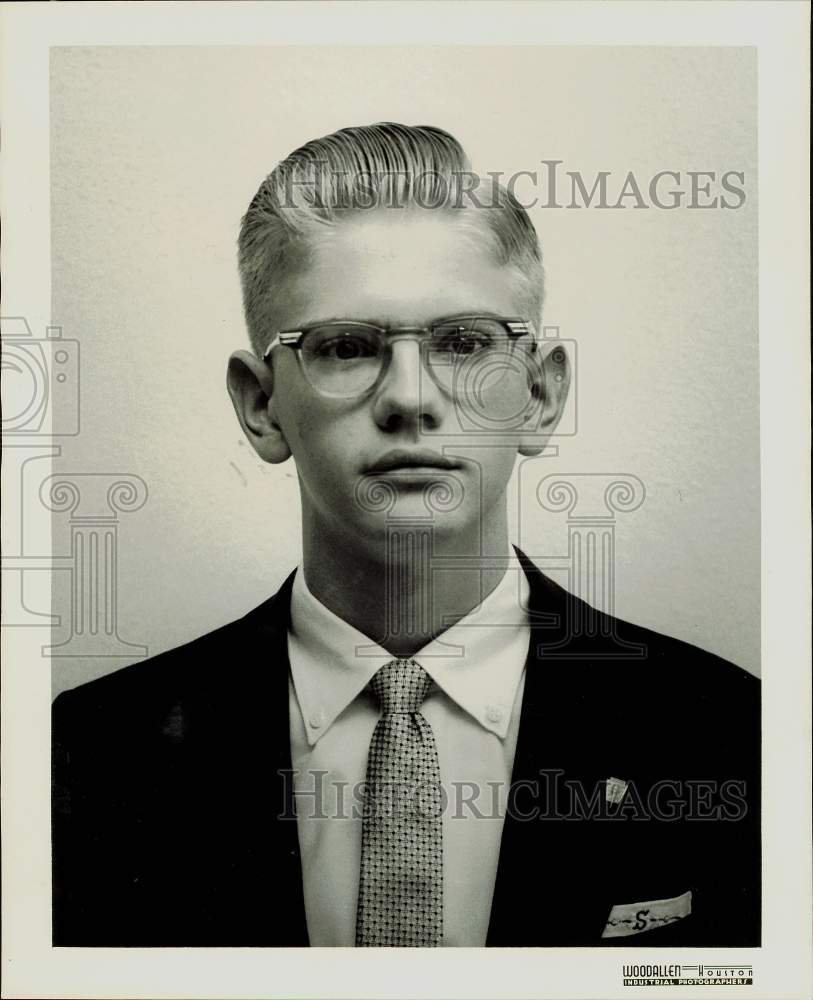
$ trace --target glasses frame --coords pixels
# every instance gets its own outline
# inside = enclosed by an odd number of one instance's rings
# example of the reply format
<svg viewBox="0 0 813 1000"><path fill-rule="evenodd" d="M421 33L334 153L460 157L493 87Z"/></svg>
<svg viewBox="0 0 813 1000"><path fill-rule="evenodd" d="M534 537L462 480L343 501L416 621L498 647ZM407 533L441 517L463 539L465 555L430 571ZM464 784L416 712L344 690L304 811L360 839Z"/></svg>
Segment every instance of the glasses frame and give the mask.
<svg viewBox="0 0 813 1000"><path fill-rule="evenodd" d="M500 324L512 343L524 336L531 336L530 353L535 353L537 344L532 324L527 320L517 317L502 317L471 314L439 319L426 326L402 326L382 327L375 324L353 320L334 320L329 322L309 324L296 330L278 331L262 355L262 360L269 365L271 352L278 346L285 346L295 351L303 378L318 395L335 399L359 399L374 393L385 377L391 362L393 336L417 338L420 334L431 334L438 327L453 327L458 325L461 331L470 327L460 325L485 320ZM327 392L313 384L307 373L301 350L305 336L312 330L333 325L375 332L384 343L385 351L380 372L372 384L359 392L347 394ZM426 366L432 378L444 392L450 391L438 379L430 366Z"/></svg>

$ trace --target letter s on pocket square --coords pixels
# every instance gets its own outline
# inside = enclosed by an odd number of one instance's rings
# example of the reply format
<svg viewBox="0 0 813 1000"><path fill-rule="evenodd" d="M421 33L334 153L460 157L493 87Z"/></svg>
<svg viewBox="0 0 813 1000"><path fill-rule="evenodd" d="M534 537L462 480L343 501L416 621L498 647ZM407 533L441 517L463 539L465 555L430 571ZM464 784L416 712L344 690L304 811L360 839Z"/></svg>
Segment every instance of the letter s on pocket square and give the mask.
<svg viewBox="0 0 813 1000"><path fill-rule="evenodd" d="M633 935L670 924L691 914L692 891L688 890L685 894L672 898L612 906L602 938L612 938Z"/></svg>

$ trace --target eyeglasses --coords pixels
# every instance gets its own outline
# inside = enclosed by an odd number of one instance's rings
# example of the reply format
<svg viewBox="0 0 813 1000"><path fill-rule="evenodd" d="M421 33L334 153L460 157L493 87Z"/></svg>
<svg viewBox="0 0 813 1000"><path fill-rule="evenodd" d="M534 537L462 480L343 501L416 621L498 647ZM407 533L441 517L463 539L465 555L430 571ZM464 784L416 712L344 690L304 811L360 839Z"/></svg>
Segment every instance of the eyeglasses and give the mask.
<svg viewBox="0 0 813 1000"><path fill-rule="evenodd" d="M272 350L280 344L295 350L304 376L316 393L335 398L354 398L373 391L386 374L392 358L392 345L396 338L408 337L419 342L424 365L439 386L454 395L460 395L479 382L484 372L493 371L498 367L512 368L518 339L526 336L529 352L534 353L536 345L530 323L521 319L468 316L438 320L427 327L414 326L385 328L358 321L335 321L311 325L298 330L278 332L262 356L267 363Z"/></svg>

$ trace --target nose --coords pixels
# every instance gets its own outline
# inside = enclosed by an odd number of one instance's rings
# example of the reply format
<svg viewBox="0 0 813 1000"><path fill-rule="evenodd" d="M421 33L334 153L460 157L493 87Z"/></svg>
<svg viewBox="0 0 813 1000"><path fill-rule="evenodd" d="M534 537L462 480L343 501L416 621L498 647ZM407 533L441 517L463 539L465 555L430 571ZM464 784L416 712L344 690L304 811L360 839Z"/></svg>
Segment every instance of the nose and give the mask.
<svg viewBox="0 0 813 1000"><path fill-rule="evenodd" d="M390 364L374 396L373 415L377 423L383 430L420 432L437 428L441 422L444 404L440 389L428 373L424 372L420 342L416 337L392 340Z"/></svg>

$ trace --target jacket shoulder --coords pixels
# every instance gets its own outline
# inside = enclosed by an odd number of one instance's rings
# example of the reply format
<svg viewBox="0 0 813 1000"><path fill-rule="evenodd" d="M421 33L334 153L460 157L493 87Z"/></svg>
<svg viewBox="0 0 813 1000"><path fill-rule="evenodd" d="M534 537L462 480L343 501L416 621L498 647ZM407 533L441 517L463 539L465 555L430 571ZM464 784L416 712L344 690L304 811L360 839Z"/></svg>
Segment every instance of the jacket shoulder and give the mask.
<svg viewBox="0 0 813 1000"><path fill-rule="evenodd" d="M610 616L605 616L615 632L646 648L645 659L652 668L659 668L667 674L673 673L683 681L702 682L705 690L709 694L720 686L741 692L745 695L749 692L758 692L760 685L759 678L742 667L719 655L681 639Z"/></svg>
<svg viewBox="0 0 813 1000"><path fill-rule="evenodd" d="M111 726L126 725L127 720L145 721L151 717L164 718L169 706L202 698L216 698L218 689L223 690L226 664L236 666L230 673L239 675L248 663L257 661L252 654L254 643L267 643L271 636L287 629L288 605L287 595L292 579L292 575L275 595L241 617L186 643L63 692L55 700L53 706L54 731L57 737L62 730L91 722L97 725L107 721Z"/></svg>
<svg viewBox="0 0 813 1000"><path fill-rule="evenodd" d="M538 627L536 652L540 661L558 662L585 683L598 688L609 700L624 701L641 709L657 701L669 714L718 713L723 726L723 713L744 713L752 717L759 712L760 679L738 665L714 653L686 641L616 617L594 608L582 599L571 594L528 562L526 568L532 585L531 610L543 614L553 611L554 627Z"/></svg>
<svg viewBox="0 0 813 1000"><path fill-rule="evenodd" d="M532 588L531 597L532 610L544 611L549 608L564 614L573 629L590 621L590 628L584 628L585 634L592 632L609 635L622 635L631 642L645 645L654 657L661 659L680 657L692 662L700 658L712 669L727 671L733 670L755 679L748 671L713 653L686 641L619 618L595 608L582 598L572 594L537 568L526 556L521 559L529 576Z"/></svg>

